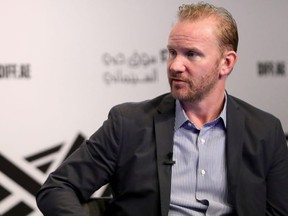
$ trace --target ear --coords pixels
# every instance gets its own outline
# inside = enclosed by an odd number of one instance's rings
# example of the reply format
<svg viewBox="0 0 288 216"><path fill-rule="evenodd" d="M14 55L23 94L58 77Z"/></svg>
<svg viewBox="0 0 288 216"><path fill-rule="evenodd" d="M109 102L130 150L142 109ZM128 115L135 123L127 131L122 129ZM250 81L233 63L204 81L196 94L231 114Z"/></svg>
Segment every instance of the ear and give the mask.
<svg viewBox="0 0 288 216"><path fill-rule="evenodd" d="M231 51L225 51L223 55L222 62L220 70L220 75L221 77L226 76L228 76L231 72L233 68L236 63L237 59L237 53L235 51L229 50Z"/></svg>

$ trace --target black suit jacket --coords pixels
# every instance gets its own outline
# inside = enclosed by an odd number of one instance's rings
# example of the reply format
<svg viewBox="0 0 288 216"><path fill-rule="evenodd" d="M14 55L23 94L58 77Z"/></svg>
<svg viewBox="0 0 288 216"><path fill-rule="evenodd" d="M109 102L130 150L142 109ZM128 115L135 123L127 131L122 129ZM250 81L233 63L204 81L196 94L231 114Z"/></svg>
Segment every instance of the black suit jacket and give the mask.
<svg viewBox="0 0 288 216"><path fill-rule="evenodd" d="M138 103L128 103L116 106L112 108L106 121L88 140L53 173L49 177L37 195L37 202L44 215L70 215L80 216L84 215L81 204L90 198L93 192L109 182L113 190L113 200L107 210L107 215L116 216L167 216L169 208L171 180L171 155L173 147L173 138L175 115L175 101L169 93L150 100ZM259 110L240 100L228 95L227 104L227 120L226 155L229 201L235 210L235 215L248 216L277 215L288 215L288 154L286 140L279 120L271 115Z"/></svg>

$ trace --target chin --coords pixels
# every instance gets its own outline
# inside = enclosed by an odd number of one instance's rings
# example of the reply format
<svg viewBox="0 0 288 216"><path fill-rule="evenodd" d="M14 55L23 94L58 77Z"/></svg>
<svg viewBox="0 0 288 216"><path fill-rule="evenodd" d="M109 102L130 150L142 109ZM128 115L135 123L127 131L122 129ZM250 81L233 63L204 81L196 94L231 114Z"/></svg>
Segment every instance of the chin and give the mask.
<svg viewBox="0 0 288 216"><path fill-rule="evenodd" d="M181 91L177 90L172 90L171 93L174 98L180 100L180 101L183 100L187 100L189 97L190 96L186 93L180 90Z"/></svg>
<svg viewBox="0 0 288 216"><path fill-rule="evenodd" d="M174 98L180 100L178 101L187 102L197 102L201 101L203 97L202 96L204 95L198 94L192 94L191 92L187 93L189 92L177 91L171 91L171 93L173 97Z"/></svg>

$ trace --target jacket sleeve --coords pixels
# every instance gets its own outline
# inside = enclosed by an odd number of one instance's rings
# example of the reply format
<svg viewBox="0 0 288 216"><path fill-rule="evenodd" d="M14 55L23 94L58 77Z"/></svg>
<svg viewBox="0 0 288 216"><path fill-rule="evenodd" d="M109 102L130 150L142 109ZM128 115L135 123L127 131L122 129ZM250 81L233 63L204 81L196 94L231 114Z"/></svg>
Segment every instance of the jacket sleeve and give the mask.
<svg viewBox="0 0 288 216"><path fill-rule="evenodd" d="M267 196L266 211L266 215L274 215L272 216L281 215L288 215L288 152L286 139L281 125L280 121L278 121L274 129L275 133L275 140L273 144L274 146L272 154L273 154L272 158L272 162L269 169L267 177Z"/></svg>
<svg viewBox="0 0 288 216"><path fill-rule="evenodd" d="M121 131L121 116L116 107L110 111L108 119L104 122L103 126L90 137L90 139L83 143L78 150L77 150L60 165L60 167L50 174L48 178L39 191L36 197L38 207L45 216L69 216L84 216L85 214L82 204L90 198L92 194L102 186L108 183L111 176L113 175L117 158L119 135Z"/></svg>

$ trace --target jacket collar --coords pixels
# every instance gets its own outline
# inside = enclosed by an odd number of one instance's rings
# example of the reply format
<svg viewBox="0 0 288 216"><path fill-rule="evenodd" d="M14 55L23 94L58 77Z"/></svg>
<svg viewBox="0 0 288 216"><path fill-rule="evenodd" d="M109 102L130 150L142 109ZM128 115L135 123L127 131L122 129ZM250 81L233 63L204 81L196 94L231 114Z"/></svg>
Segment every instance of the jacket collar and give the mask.
<svg viewBox="0 0 288 216"><path fill-rule="evenodd" d="M236 196L238 181L239 181L240 167L242 159L242 151L244 139L244 128L245 118L238 105L232 96L227 96L227 123L226 146L226 158L227 176L228 184L229 202L234 206L236 206Z"/></svg>
<svg viewBox="0 0 288 216"><path fill-rule="evenodd" d="M157 166L159 183L160 194L160 198L161 216L168 215L170 201L171 179L172 160L174 127L175 119L175 101L171 95L167 94L163 99L157 109L158 113L155 115L154 120L156 143Z"/></svg>

